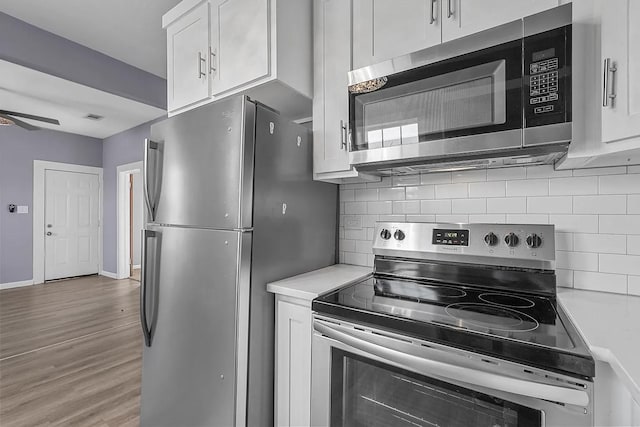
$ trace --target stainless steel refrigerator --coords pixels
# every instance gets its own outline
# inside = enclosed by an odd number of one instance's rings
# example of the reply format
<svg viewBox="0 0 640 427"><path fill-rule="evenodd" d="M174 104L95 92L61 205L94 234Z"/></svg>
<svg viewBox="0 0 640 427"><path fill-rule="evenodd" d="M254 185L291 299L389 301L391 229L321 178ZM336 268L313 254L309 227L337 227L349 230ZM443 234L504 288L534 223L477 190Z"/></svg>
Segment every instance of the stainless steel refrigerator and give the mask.
<svg viewBox="0 0 640 427"><path fill-rule="evenodd" d="M310 131L281 117L270 109L243 96L238 96L195 109L151 126L151 138L146 141L144 169L147 213L143 235L143 266L141 286L141 321L144 337L140 422L142 427L211 426L267 426L273 424L274 296L266 292L265 283L333 264L335 260L337 186L312 181L312 144Z"/></svg>

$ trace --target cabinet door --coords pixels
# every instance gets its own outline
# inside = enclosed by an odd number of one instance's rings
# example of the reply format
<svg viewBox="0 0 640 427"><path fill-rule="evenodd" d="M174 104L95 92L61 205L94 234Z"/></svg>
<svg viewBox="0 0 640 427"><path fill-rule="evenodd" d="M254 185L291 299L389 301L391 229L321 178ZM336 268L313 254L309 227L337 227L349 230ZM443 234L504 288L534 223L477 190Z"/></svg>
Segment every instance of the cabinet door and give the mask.
<svg viewBox="0 0 640 427"><path fill-rule="evenodd" d="M440 14L441 0L353 0L353 68L356 69L441 43L441 21Z"/></svg>
<svg viewBox="0 0 640 427"><path fill-rule="evenodd" d="M443 42L464 36L530 15L560 5L558 0L471 0L442 0L442 38Z"/></svg>
<svg viewBox="0 0 640 427"><path fill-rule="evenodd" d="M209 97L209 80L207 72L207 61L209 41L209 2L205 2L167 27L167 94L168 110L172 111L199 101Z"/></svg>
<svg viewBox="0 0 640 427"><path fill-rule="evenodd" d="M270 2L266 0L215 0L211 2L212 40L211 62L212 86L212 94L215 95L248 83L265 76L269 74L270 67L269 61L270 45L269 10Z"/></svg>
<svg viewBox="0 0 640 427"><path fill-rule="evenodd" d="M600 88L603 94L603 105L606 101L607 105L602 107L602 140L606 142L627 138L640 135L640 25L640 3L636 0L612 0L601 3L601 73L602 79ZM605 62L608 58L610 65L615 65L616 72L609 71L605 73ZM610 98L611 94L615 94L615 98Z"/></svg>
<svg viewBox="0 0 640 427"><path fill-rule="evenodd" d="M314 88L313 111L314 159L314 173L345 171L349 170L349 161L346 140L346 128L348 120L348 72L351 68L351 9L350 1L342 0L316 0L314 4Z"/></svg>
<svg viewBox="0 0 640 427"><path fill-rule="evenodd" d="M277 300L276 327L277 376L276 393L277 397L276 420L276 426L310 426L311 384L311 354L312 336L311 313L310 308L284 301Z"/></svg>

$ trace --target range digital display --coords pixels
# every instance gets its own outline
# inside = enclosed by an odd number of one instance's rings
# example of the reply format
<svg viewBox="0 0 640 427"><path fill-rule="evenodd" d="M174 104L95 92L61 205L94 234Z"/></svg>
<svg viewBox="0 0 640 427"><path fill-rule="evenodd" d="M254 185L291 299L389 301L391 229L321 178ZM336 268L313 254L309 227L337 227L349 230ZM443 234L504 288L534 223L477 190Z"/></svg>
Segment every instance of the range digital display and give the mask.
<svg viewBox="0 0 640 427"><path fill-rule="evenodd" d="M463 229L452 230L448 229L434 229L433 231L432 244L445 245L468 246L469 236L469 230Z"/></svg>

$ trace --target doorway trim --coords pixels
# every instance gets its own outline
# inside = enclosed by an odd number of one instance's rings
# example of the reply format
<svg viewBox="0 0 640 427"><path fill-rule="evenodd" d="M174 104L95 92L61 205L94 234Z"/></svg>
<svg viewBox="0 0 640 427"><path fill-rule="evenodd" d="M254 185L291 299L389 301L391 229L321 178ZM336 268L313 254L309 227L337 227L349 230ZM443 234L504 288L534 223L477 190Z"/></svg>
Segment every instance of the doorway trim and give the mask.
<svg viewBox="0 0 640 427"><path fill-rule="evenodd" d="M98 253L99 265L98 272L102 272L103 262L103 249L102 245L103 239L103 168L48 161L34 160L33 165L33 280L33 284L37 284L44 283L45 273L45 240L44 236L45 224L45 176L46 170L53 170L70 172L94 174L98 175L99 184L98 233Z"/></svg>
<svg viewBox="0 0 640 427"><path fill-rule="evenodd" d="M129 251L128 247L129 225L128 219L130 206L128 183L128 175L136 172L140 172L142 178L143 161L140 161L117 166L117 264L116 279L123 279L129 277L129 261L127 256ZM144 227L144 219L143 221L143 229Z"/></svg>

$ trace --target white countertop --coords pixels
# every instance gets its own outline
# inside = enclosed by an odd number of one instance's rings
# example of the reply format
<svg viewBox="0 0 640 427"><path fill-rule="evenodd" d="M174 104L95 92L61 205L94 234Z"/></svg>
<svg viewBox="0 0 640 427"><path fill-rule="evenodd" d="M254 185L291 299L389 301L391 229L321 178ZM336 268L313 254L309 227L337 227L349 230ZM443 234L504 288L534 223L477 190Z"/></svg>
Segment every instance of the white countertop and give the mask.
<svg viewBox="0 0 640 427"><path fill-rule="evenodd" d="M336 264L331 266L267 284L267 290L270 292L311 301L313 299L322 294L354 282L363 278L372 273L372 268L343 264Z"/></svg>
<svg viewBox="0 0 640 427"><path fill-rule="evenodd" d="M609 363L620 379L627 387L634 400L640 404L640 297L590 291L558 288L557 294L558 300L582 335L594 357L599 360Z"/></svg>

